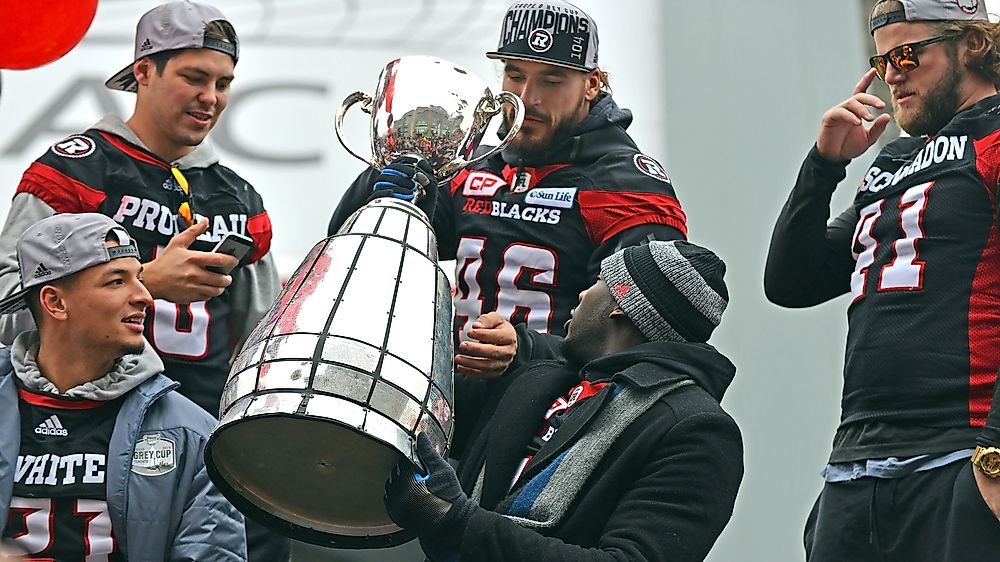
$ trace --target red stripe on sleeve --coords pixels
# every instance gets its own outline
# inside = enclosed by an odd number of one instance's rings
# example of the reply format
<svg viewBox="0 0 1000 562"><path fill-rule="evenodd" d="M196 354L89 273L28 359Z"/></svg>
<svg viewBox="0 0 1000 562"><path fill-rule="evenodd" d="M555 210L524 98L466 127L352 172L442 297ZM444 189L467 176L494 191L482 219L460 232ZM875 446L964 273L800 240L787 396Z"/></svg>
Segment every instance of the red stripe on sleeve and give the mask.
<svg viewBox="0 0 1000 562"><path fill-rule="evenodd" d="M676 198L662 193L611 192L607 191L584 191L579 194L579 201L582 218L593 243L599 245L621 232L634 226L652 223L675 227L687 238L686 216Z"/></svg>
<svg viewBox="0 0 1000 562"><path fill-rule="evenodd" d="M15 193L29 193L45 202L58 213L68 213L91 212L96 211L107 195L101 191L76 180L49 166L34 161L24 173Z"/></svg>
<svg viewBox="0 0 1000 562"><path fill-rule="evenodd" d="M272 236L272 231L271 222L266 211L259 214L249 217L247 227L248 234L254 241L254 250L247 263L252 263L257 261L269 252Z"/></svg>
<svg viewBox="0 0 1000 562"><path fill-rule="evenodd" d="M1000 309L1000 290L1000 236L995 221L991 227L983 252L977 265L970 293L968 327L970 361L969 384L969 424L974 427L982 427L990 410L994 393L994 386L997 380L997 368L1000 361ZM976 165L995 213L997 201L997 185L1000 180L1000 130L973 142L976 154Z"/></svg>

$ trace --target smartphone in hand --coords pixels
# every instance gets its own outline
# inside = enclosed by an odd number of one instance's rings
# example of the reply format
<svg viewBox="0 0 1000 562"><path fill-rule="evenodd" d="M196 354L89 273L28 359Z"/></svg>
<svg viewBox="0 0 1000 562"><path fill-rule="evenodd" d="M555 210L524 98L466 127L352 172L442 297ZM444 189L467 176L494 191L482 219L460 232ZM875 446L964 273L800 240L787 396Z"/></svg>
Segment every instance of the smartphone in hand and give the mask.
<svg viewBox="0 0 1000 562"><path fill-rule="evenodd" d="M233 256L238 260L242 260L247 254L253 250L254 246L253 240L246 236L237 233L231 232L218 242L212 252L218 252ZM233 268L207 267L207 270L222 274L229 274Z"/></svg>

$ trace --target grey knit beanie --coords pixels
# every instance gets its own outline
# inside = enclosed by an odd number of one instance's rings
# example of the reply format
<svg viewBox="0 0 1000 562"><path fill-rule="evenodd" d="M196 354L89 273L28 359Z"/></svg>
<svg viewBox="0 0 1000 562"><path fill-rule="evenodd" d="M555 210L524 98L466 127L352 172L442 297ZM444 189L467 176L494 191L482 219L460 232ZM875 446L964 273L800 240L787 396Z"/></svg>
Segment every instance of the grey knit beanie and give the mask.
<svg viewBox="0 0 1000 562"><path fill-rule="evenodd" d="M604 259L601 264L601 274L621 309L649 341L706 342L719 322L728 303L728 291L723 278L726 270L724 262L710 250L685 241L652 241L648 244L626 248Z"/></svg>

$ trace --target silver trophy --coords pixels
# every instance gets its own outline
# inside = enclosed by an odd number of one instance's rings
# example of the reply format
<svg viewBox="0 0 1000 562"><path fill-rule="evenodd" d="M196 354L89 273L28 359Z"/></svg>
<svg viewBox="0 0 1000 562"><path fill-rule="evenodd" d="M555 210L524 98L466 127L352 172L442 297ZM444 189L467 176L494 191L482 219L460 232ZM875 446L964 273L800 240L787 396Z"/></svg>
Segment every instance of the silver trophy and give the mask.
<svg viewBox="0 0 1000 562"><path fill-rule="evenodd" d="M381 73L374 98L361 91L352 93L345 99L337 113L335 127L338 139L351 154L379 171L401 155L412 155L428 160L440 180L467 166L488 158L510 143L522 125L524 110L521 100L514 94L504 91L494 96L483 81L468 71L448 61L427 56L409 56L396 59L388 63ZM347 144L342 131L344 119L350 107L359 102L363 112L371 114L370 140L372 157L365 158ZM501 112L503 102L514 105L514 114L505 138L498 145L478 156L474 155L493 116Z"/></svg>
<svg viewBox="0 0 1000 562"><path fill-rule="evenodd" d="M344 548L387 547L410 540L413 535L396 526L383 508L384 480L402 457L416 464L415 437L424 431L442 454L448 449L453 429L453 351L451 286L437 262L437 241L427 216L412 203L381 197L354 213L337 234L317 244L287 282L270 310L247 339L233 365L221 399L219 423L206 446L206 466L217 487L244 514L290 537L320 545ZM507 144L520 127L523 111L520 99L506 92L494 97L480 80L448 62L422 57L406 57L390 62L384 70L372 108L373 166L380 167L404 153L429 160L441 178L478 159L471 159L491 118L507 100L517 107L510 132L500 146L479 157L484 159ZM347 107L366 97L358 92L348 97L337 116L338 137Z"/></svg>

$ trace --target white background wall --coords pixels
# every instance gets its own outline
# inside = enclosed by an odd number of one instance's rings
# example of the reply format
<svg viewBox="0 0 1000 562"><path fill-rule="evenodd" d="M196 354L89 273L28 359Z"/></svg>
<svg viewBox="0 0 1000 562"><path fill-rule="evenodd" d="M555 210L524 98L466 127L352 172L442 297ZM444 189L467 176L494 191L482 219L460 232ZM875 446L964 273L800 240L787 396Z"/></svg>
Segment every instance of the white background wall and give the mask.
<svg viewBox="0 0 1000 562"><path fill-rule="evenodd" d="M846 304L843 298L811 310L782 310L766 302L762 290L763 265L773 223L795 178L799 163L813 142L822 111L846 97L866 67L870 39L864 27L866 12L855 2L804 2L800 0L718 0L714 2L577 0L599 22L602 67L611 72L616 99L637 114L631 131L641 147L667 167L689 219L691 239L714 249L727 261L731 305L713 343L734 360L740 372L724 403L743 428L747 470L734 518L708 560L716 561L802 561L801 529L821 482L819 476L838 420ZM401 54L429 54L452 60L497 86L498 67L481 54L494 47L505 0L372 0L215 1L233 21L244 42L233 101L214 137L226 163L248 178L265 197L275 227L274 250L283 270L291 271L311 246L325 235L327 221L344 188L363 167L340 147L333 132L333 116L344 97L358 89L373 93L380 68ZM97 18L83 43L59 62L27 72L4 72L0 122L0 217L23 169L51 143L94 122L108 107L128 116L131 95L104 91L98 85L131 60L133 27L139 15L157 2L142 0L101 0ZM312 553L315 559L405 560L403 551L392 553ZM837 196L837 210L849 203L853 184L872 155L859 158ZM347 119L353 145L366 147L366 125L359 111ZM730 462L726 451L719 451L719 464Z"/></svg>

